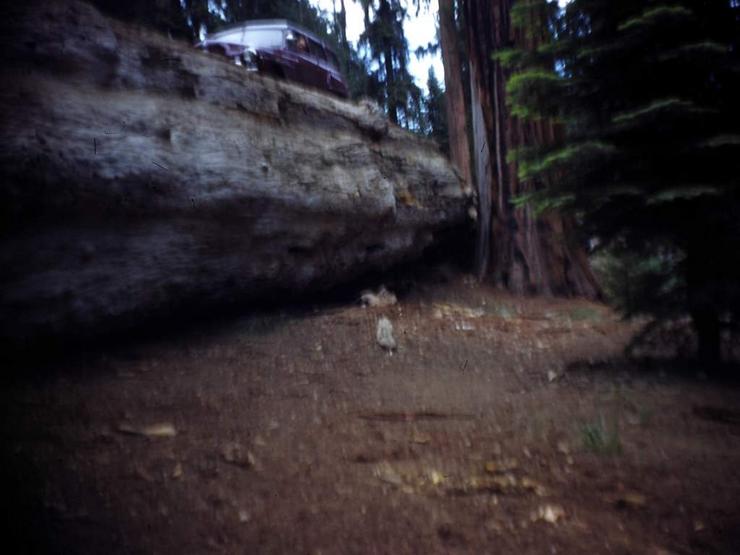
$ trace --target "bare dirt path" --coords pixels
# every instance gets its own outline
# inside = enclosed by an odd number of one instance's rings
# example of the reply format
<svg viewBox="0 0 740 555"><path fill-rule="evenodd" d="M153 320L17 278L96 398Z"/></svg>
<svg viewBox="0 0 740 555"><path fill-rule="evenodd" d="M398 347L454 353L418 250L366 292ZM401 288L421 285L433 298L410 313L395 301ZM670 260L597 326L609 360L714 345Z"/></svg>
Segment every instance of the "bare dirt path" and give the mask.
<svg viewBox="0 0 740 555"><path fill-rule="evenodd" d="M66 361L60 371L10 380L2 388L4 498L9 537L25 542L22 552L97 553L740 553L740 389L695 378L641 370L626 363L620 354L635 329L601 305L578 301L511 298L461 277L444 286L426 286L387 308L365 308L355 305L321 307L311 313L263 313L173 338ZM376 322L383 315L391 319L399 349L391 355L376 345Z"/></svg>

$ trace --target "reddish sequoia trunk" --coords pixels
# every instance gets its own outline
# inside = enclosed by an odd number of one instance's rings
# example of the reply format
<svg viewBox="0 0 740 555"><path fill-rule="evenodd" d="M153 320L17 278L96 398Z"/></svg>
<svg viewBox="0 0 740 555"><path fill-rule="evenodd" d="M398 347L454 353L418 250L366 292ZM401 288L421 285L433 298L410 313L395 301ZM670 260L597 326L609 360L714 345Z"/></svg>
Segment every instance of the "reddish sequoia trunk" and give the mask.
<svg viewBox="0 0 740 555"><path fill-rule="evenodd" d="M470 149L466 124L466 107L460 63L460 54L458 46L458 32L455 20L454 5L454 0L439 0L440 38L443 63L445 70L446 108L447 114L451 161L456 166L467 183L472 185Z"/></svg>
<svg viewBox="0 0 740 555"><path fill-rule="evenodd" d="M390 97L387 104L388 114L391 121L395 124L399 123L398 115L399 109L399 104L396 97L395 82L395 74L393 66L393 48L390 40L387 36L383 40L384 47L383 52L386 80L386 89ZM392 28L392 12L387 0L381 0L378 10L379 17L386 29Z"/></svg>
<svg viewBox="0 0 740 555"><path fill-rule="evenodd" d="M517 293L534 293L598 297L599 289L591 271L583 247L572 239L572 223L569 218L554 214L536 217L530 207L514 208L512 199L532 190L537 185L518 181L516 164L507 162L507 153L520 146L545 143L554 139L557 131L550 122L528 123L512 117L506 104L505 87L508 74L490 55L497 50L514 46L533 47L538 38L525 38L524 34L512 28L509 15L513 0L463 0L470 61L474 139L473 150L475 159L481 216L490 211L490 225L485 217L480 218L480 252L478 262L479 275L490 275L495 283ZM490 198L490 207L485 205Z"/></svg>

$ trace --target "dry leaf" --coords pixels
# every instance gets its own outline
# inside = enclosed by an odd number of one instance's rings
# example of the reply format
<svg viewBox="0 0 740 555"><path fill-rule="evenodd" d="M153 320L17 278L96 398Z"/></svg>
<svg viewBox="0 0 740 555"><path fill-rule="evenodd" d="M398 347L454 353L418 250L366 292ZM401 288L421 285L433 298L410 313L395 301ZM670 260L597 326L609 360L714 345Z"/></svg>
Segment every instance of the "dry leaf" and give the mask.
<svg viewBox="0 0 740 555"><path fill-rule="evenodd" d="M554 524L565 517L565 512L563 508L557 505L545 505L539 507L537 511L532 518L533 521L542 520L551 524Z"/></svg>
<svg viewBox="0 0 740 555"><path fill-rule="evenodd" d="M640 508L646 505L647 500L645 495L638 492L625 492L616 497L613 502L617 508Z"/></svg>
<svg viewBox="0 0 740 555"><path fill-rule="evenodd" d="M514 470L518 467L518 460L511 458L498 461L489 461L485 463L484 468L487 473L494 474L505 473Z"/></svg>
<svg viewBox="0 0 740 555"><path fill-rule="evenodd" d="M429 473L430 479L432 484L436 486L440 484L444 481L444 476L439 472L435 470L433 470Z"/></svg>
<svg viewBox="0 0 740 555"><path fill-rule="evenodd" d="M384 482L397 486L403 485L403 480L401 476L392 468L386 463L375 466L374 473L377 478Z"/></svg>
<svg viewBox="0 0 740 555"><path fill-rule="evenodd" d="M426 444L430 443L431 439L431 437L425 434L415 434L412 439L413 442L419 444Z"/></svg>
<svg viewBox="0 0 740 555"><path fill-rule="evenodd" d="M129 424L122 423L117 428L117 430L122 433L133 435L138 435L153 438L165 438L174 437L178 434L175 428L171 423L159 423L139 428L134 427Z"/></svg>
<svg viewBox="0 0 740 555"><path fill-rule="evenodd" d="M247 468L255 465L255 459L253 454L247 450L238 442L231 442L224 445L221 450L221 453L224 460L229 463Z"/></svg>
<svg viewBox="0 0 740 555"><path fill-rule="evenodd" d="M142 435L149 437L155 437L159 438L174 437L177 435L177 431L173 425L169 423L160 423L144 427L141 431Z"/></svg>
<svg viewBox="0 0 740 555"><path fill-rule="evenodd" d="M520 486L526 490L533 491L536 495L541 497L546 495L547 491L545 487L539 483L532 479L527 477L523 477L520 481Z"/></svg>
<svg viewBox="0 0 740 555"><path fill-rule="evenodd" d="M181 463L178 462L175 466L172 472L172 478L175 479L180 479L183 475L183 469Z"/></svg>

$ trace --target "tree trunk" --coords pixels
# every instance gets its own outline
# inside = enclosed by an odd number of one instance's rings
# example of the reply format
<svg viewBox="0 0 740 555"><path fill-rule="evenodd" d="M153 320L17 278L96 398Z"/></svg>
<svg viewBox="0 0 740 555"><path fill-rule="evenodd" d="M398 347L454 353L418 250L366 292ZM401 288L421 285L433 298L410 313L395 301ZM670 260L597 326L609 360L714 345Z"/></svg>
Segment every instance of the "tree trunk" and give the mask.
<svg viewBox="0 0 740 555"><path fill-rule="evenodd" d="M599 288L592 273L583 247L573 241L573 225L569 218L553 214L538 218L529 206L515 208L511 201L538 185L518 181L516 163L506 161L508 154L517 147L544 143L554 138L557 131L548 122L532 123L519 121L510 114L506 101L506 84L509 74L490 54L511 46L534 47L537 38L526 37L511 26L509 14L513 0L463 0L470 62L474 125L478 118L486 133L474 133L478 138L474 143L475 167L484 174L477 176L478 192L481 199L491 198L490 226L484 217L479 217L481 241L488 241L489 257L479 257L478 273L489 275L496 284L517 293L534 293L583 296L593 298L599 296ZM490 165L486 171L485 160L490 160ZM487 209L483 204L480 209L481 214Z"/></svg>
<svg viewBox="0 0 740 555"><path fill-rule="evenodd" d="M326 93L246 71L222 58L198 51L189 45L107 19L90 6L78 1L18 3L0 22L0 44L4 59L0 74L4 86L0 106L0 335L17 337L130 327L145 319L187 306L203 308L261 299L278 293L296 295L325 288L418 256L441 235L466 222L469 204L458 176L446 159L428 142L389 124L378 105L348 103Z"/></svg>
<svg viewBox="0 0 740 555"><path fill-rule="evenodd" d="M455 19L454 0L439 0L440 38L443 63L445 71L445 96L451 160L461 173L467 184L472 185L470 150L466 120L467 111L463 87L463 79L460 62L460 54L458 46L459 34Z"/></svg>
<svg viewBox="0 0 740 555"><path fill-rule="evenodd" d="M338 20L340 32L340 39L341 45L345 52L349 52L349 45L348 43L346 26L347 20L346 11L345 0L340 0L340 11L338 15Z"/></svg>
<svg viewBox="0 0 740 555"><path fill-rule="evenodd" d="M721 329L720 324L721 290L719 275L717 271L717 261L729 251L717 247L721 244L721 238L705 236L700 238L692 238L687 245L686 270L686 276L690 314L697 338L697 357L707 373L711 373L717 370L721 362Z"/></svg>
<svg viewBox="0 0 740 555"><path fill-rule="evenodd" d="M391 8L387 0L380 0L378 12L378 17L384 29L383 48L384 67L386 80L385 85L387 97L387 107L390 120L395 124L399 124L398 113L398 102L396 97L397 93L395 83L395 73L393 63L393 48L389 37L391 33L390 29L393 25Z"/></svg>

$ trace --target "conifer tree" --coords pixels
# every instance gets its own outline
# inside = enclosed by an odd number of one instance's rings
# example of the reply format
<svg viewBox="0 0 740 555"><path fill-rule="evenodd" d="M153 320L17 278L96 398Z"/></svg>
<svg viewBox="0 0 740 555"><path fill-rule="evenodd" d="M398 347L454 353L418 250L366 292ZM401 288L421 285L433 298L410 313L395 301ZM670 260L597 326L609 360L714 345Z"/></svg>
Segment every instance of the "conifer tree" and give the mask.
<svg viewBox="0 0 740 555"><path fill-rule="evenodd" d="M513 0L458 0L461 6L469 60L470 92L470 120L474 174L474 187L478 193L478 238L476 248L476 268L479 279L489 280L498 286L517 293L554 294L595 298L601 294L593 275L582 243L574 240L572 219L558 214L537 214L527 205L518 205L513 202L524 194L540 190L542 183L518 179L516 162L510 159L510 154L524 145L532 146L551 144L558 132L558 127L550 121L523 121L505 102L505 88L512 76L497 55L514 45L528 52L536 50L541 43L542 36L523 33L511 23L512 7L519 4Z"/></svg>
<svg viewBox="0 0 740 555"><path fill-rule="evenodd" d="M525 119L558 118L567 129L559 142L546 148L521 149L515 153L520 180L543 180L549 187L525 200L541 209L563 207L577 214L587 237L653 259L634 309L659 315L690 313L697 331L700 357L712 366L720 359L720 322L740 316L740 182L740 51L740 5L736 1L664 0L658 2L643 0L574 0L562 12L542 0L518 3L515 20L527 33L548 35L550 40L534 51L510 50L498 54L499 59L516 71L506 87L513 112ZM529 26L534 10L548 13L547 25Z"/></svg>
<svg viewBox="0 0 740 555"><path fill-rule="evenodd" d="M409 50L403 27L403 23L406 17L406 4L401 0L360 0L364 14L365 30L360 39L360 43L369 48L371 60L377 67L372 74L383 86L376 98L385 108L390 120L397 124L401 124L408 128L418 128L421 109L421 91L415 83L408 70Z"/></svg>
<svg viewBox="0 0 740 555"><path fill-rule="evenodd" d="M430 66L427 83L428 95L425 100L427 127L427 134L437 142L444 153L449 153L449 142L445 98L445 92L441 87L433 68Z"/></svg>

